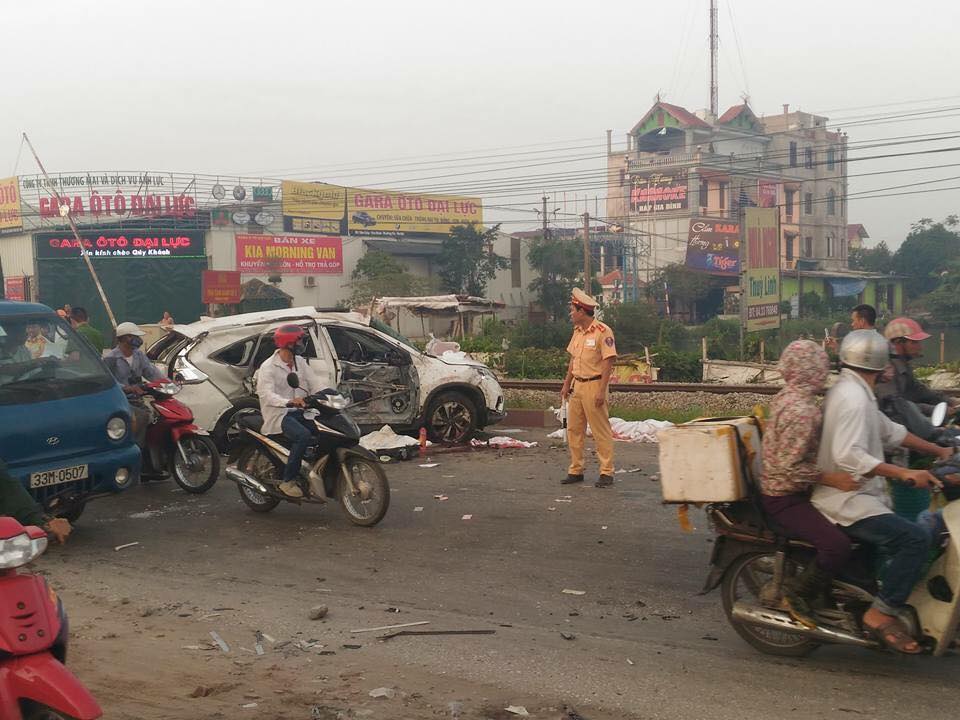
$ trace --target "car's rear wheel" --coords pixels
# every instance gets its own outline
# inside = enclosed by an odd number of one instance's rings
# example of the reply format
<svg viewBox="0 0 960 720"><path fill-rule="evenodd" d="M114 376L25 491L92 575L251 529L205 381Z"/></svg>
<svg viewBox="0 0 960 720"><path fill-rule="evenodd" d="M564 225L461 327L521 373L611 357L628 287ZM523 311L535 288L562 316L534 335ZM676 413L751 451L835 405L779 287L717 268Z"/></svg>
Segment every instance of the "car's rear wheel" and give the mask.
<svg viewBox="0 0 960 720"><path fill-rule="evenodd" d="M474 403L464 393L453 391L439 393L430 403L425 416L425 425L429 437L433 442L452 443L467 443L478 429L478 414Z"/></svg>
<svg viewBox="0 0 960 720"><path fill-rule="evenodd" d="M257 398L243 398L234 403L233 407L222 415L211 435L221 454L229 454L233 444L240 438L240 418L260 411L260 406Z"/></svg>

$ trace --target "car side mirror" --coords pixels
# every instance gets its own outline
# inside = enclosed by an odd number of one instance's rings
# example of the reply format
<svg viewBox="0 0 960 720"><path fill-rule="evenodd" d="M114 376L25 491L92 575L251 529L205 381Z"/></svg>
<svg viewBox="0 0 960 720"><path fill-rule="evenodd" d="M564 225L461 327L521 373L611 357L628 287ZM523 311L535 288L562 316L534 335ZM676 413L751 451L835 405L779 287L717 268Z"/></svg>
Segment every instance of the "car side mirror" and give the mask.
<svg viewBox="0 0 960 720"><path fill-rule="evenodd" d="M391 350L386 355L386 360L388 365L395 367L405 367L411 364L410 358L405 354L395 350Z"/></svg>
<svg viewBox="0 0 960 720"><path fill-rule="evenodd" d="M296 372L290 372L287 376L287 384L292 388L296 389L300 387L300 383L299 378Z"/></svg>

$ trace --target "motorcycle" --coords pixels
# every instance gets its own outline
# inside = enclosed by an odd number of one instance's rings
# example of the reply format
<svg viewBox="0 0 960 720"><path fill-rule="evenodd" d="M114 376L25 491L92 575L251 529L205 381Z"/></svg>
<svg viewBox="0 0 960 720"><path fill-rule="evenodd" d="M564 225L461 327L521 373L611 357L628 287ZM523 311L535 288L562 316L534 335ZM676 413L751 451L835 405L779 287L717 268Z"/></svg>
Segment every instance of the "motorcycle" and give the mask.
<svg viewBox="0 0 960 720"><path fill-rule="evenodd" d="M0 517L0 598L9 611L0 615L0 716L6 720L93 720L102 716L102 710L88 690L65 666L67 647L68 623L61 601L41 576L16 571L43 553L47 546L47 537L43 530L34 526L24 527L13 517Z"/></svg>
<svg viewBox="0 0 960 720"><path fill-rule="evenodd" d="M705 594L720 586L723 609L734 630L754 648L770 655L803 657L825 643L877 649L884 648L865 628L861 618L871 605L878 587L872 571L874 565L870 547L854 545L853 559L843 573L836 577L820 602L813 604L817 627L809 629L778 608L784 580L799 573L816 555L812 545L788 538L763 514L757 501L747 500L706 505L707 516L717 536L710 561L712 568L701 593ZM960 488L954 486L944 491L949 502L942 512L947 532L942 553L934 559L924 577L917 583L900 618L908 632L929 655L941 656L953 645L960 621L960 582ZM929 471L941 480L960 471L960 458L937 462Z"/></svg>
<svg viewBox="0 0 960 720"><path fill-rule="evenodd" d="M147 430L145 446L142 450L144 474L160 474L165 468L169 471L178 486L189 493L200 494L208 491L216 482L220 473L220 458L218 449L208 433L194 424L194 418L191 409L173 397L181 390L179 385L166 379L140 384L144 392L143 398L153 407L155 419Z"/></svg>
<svg viewBox="0 0 960 720"><path fill-rule="evenodd" d="M390 494L388 480L376 455L359 445L360 429L346 412L347 400L335 389L327 389L305 397L304 419L315 424L314 442L307 451L297 482L304 497L292 497L279 489L284 467L289 457L289 450L282 435L265 435L261 433L263 419L261 413L251 413L240 419L240 437L232 448L225 474L237 484L241 498L255 512L270 512L282 501L297 503L326 504L331 498L338 501L349 520L358 526L374 526L383 519L389 506ZM288 385L296 390L301 387L296 373L291 372L287 378Z"/></svg>

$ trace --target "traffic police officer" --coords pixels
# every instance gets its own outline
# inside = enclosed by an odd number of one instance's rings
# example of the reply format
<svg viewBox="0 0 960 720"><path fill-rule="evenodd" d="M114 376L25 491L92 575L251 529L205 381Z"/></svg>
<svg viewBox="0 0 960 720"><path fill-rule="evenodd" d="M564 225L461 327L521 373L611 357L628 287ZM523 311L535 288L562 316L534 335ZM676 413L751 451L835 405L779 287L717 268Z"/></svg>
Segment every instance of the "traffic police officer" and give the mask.
<svg viewBox="0 0 960 720"><path fill-rule="evenodd" d="M593 318L598 302L577 287L571 292L570 317L575 329L566 350L571 357L561 392L562 399L568 400L567 418L568 442L571 458L568 474L561 484L569 484L584 481L584 465L583 456L587 423L591 429L600 463L600 475L595 487L606 487L613 484L613 438L608 416L607 391L614 360L617 354L614 336L610 328Z"/></svg>

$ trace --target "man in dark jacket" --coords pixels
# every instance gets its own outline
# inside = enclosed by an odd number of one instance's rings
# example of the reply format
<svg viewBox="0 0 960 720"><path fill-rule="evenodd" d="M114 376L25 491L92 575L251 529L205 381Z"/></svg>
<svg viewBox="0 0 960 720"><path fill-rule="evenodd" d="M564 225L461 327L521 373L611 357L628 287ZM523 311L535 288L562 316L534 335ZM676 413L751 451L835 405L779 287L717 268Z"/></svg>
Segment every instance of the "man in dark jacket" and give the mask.
<svg viewBox="0 0 960 720"><path fill-rule="evenodd" d="M0 516L8 516L13 517L24 526L31 525L41 527L49 534L56 538L59 543L63 544L72 531L69 521L63 518L55 518L45 515L41 508L18 480L12 477L8 471L5 463L0 459Z"/></svg>
<svg viewBox="0 0 960 720"><path fill-rule="evenodd" d="M899 397L917 404L925 413L929 413L933 406L944 401L954 405L953 399L928 387L915 378L911 362L915 358L922 357L922 341L930 337L915 320L903 317L890 321L884 330L884 335L891 344L891 352L892 378L877 385L877 395L881 400L886 397Z"/></svg>

